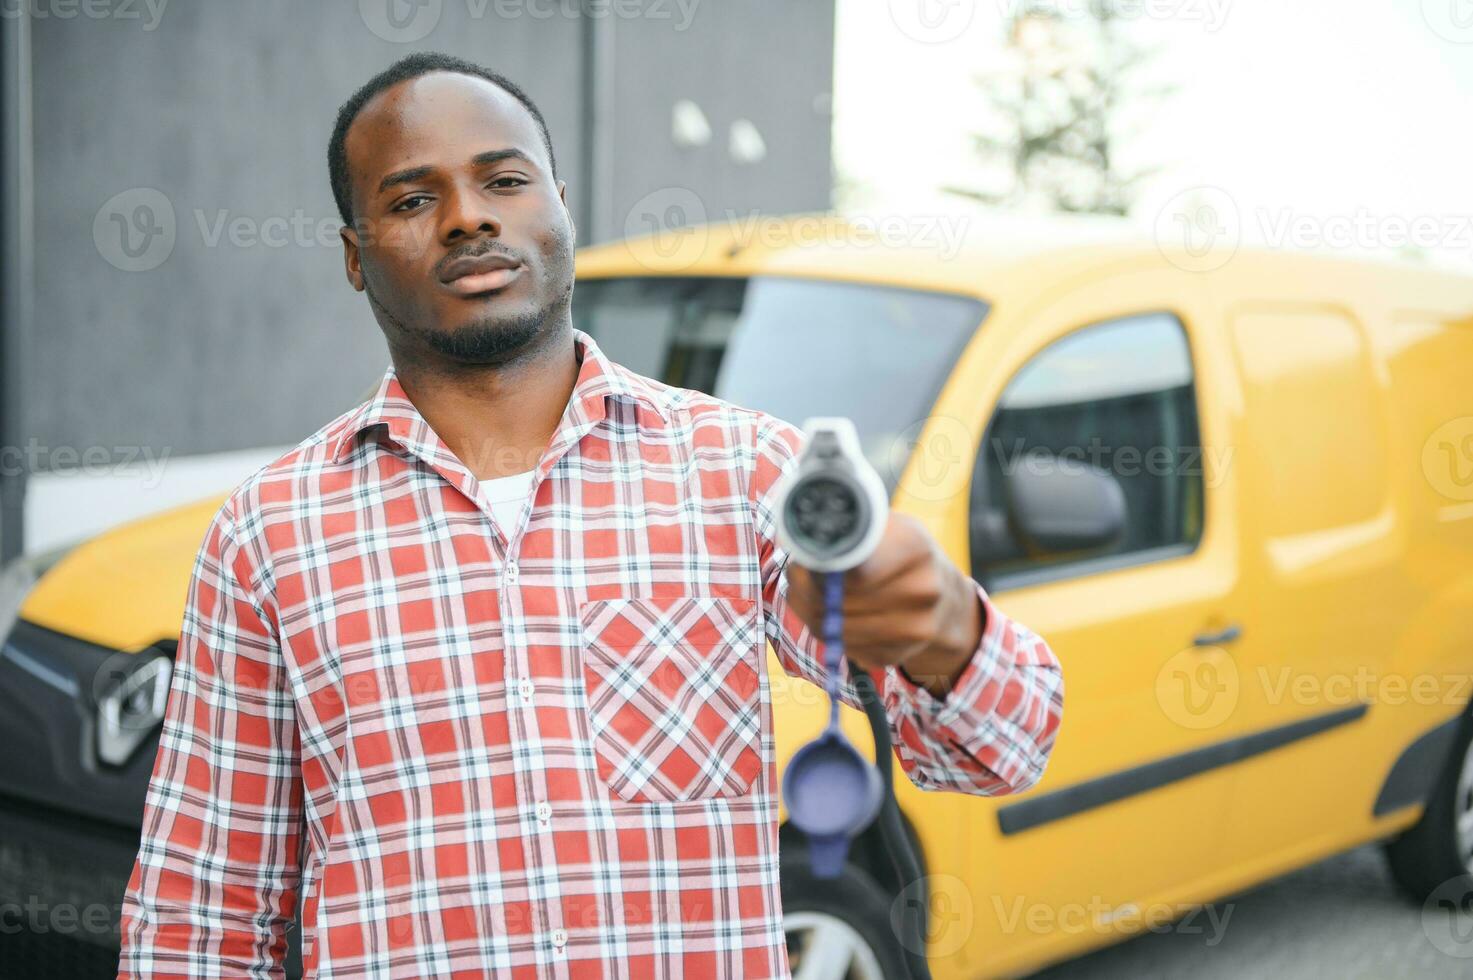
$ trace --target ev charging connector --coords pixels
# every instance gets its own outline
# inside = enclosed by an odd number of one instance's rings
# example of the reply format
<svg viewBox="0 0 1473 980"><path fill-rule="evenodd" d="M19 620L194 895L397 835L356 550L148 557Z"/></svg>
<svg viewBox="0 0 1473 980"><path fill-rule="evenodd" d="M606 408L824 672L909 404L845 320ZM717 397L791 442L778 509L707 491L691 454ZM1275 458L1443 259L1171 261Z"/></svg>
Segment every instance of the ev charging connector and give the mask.
<svg viewBox="0 0 1473 980"><path fill-rule="evenodd" d="M820 574L825 599L822 626L826 691L830 699L830 720L820 736L797 751L787 764L780 789L792 824L807 836L811 871L817 878L839 877L853 840L879 817L881 833L903 890L921 880L920 865L904 827L891 783L891 747L888 720L870 675L851 660L847 665L874 736L876 757L872 766L843 733L839 722L843 581L845 572L867 560L878 546L888 521L889 503L884 484L864 455L853 422L846 417L816 416L805 419L806 442L794 468L782 478L774 495L777 540L794 562ZM912 978L929 978L921 912L907 902L904 941L907 965Z"/></svg>

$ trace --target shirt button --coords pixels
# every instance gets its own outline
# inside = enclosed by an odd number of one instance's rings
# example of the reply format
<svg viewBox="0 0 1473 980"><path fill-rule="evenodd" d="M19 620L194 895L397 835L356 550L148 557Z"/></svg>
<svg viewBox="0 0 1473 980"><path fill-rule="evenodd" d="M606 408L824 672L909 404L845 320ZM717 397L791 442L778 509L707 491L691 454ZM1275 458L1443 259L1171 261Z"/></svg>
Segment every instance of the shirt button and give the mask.
<svg viewBox="0 0 1473 980"><path fill-rule="evenodd" d="M565 929L559 928L552 931L552 938L553 944L556 948L561 949L566 945L567 939L567 933Z"/></svg>
<svg viewBox="0 0 1473 980"><path fill-rule="evenodd" d="M520 696L524 702L529 704L532 702L534 691L534 686L530 679L526 678L522 678L518 685L518 691Z"/></svg>
<svg viewBox="0 0 1473 980"><path fill-rule="evenodd" d="M550 820L551 812L551 806L547 801L537 802L535 809L536 816L539 822L546 824Z"/></svg>
<svg viewBox="0 0 1473 980"><path fill-rule="evenodd" d="M516 561L511 561L506 564L505 573L506 580L511 583L517 582L519 575L519 569Z"/></svg>

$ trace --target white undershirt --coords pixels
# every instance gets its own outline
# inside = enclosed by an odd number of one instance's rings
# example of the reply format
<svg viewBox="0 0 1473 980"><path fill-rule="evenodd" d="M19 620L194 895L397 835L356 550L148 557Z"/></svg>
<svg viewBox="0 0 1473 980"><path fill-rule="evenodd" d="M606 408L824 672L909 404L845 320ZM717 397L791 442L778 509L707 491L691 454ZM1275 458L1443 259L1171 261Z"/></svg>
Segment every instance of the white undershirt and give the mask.
<svg viewBox="0 0 1473 980"><path fill-rule="evenodd" d="M504 477L480 481L479 488L483 500L489 503L496 521L509 540L515 533L515 524L528 493L535 470L528 471Z"/></svg>

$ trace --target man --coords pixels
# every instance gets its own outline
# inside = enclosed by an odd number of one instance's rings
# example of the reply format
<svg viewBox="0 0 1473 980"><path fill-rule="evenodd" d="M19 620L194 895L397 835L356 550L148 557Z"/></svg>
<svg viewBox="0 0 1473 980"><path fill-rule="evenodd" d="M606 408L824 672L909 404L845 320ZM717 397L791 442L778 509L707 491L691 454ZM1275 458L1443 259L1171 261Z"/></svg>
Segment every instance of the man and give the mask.
<svg viewBox="0 0 1473 980"><path fill-rule="evenodd" d="M267 975L278 971L299 895L305 974L320 977L786 977L778 882L776 773L763 639L771 640L787 672L822 684L821 607L815 576L790 563L775 539L772 491L803 445L792 423L627 371L571 324L574 229L542 115L513 83L475 65L437 55L411 55L371 81L342 108L328 153L350 285L366 294L393 360L376 395L248 478L214 516L194 570L140 849L123 905L121 977ZM918 786L987 795L1023 791L1042 775L1059 724L1063 689L1059 664L1043 640L1006 617L913 519L892 513L877 552L848 576L843 635L847 656L881 675L896 756Z"/></svg>

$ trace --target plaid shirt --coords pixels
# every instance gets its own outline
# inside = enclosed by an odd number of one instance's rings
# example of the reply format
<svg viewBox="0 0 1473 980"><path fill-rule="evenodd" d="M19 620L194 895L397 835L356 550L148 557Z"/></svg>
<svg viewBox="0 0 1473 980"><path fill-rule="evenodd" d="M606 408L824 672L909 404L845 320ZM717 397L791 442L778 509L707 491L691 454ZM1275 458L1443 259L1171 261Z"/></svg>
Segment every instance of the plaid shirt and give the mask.
<svg viewBox="0 0 1473 980"><path fill-rule="evenodd" d="M782 419L641 376L607 359L589 334L573 330L581 365L567 409L539 463L516 526L497 526L470 473L415 410L390 367L377 394L244 481L215 514L195 563L138 855L123 902L121 977L278 976L299 894L306 977L788 977L778 878L778 786L764 637L788 673L822 684L821 645L789 606L770 502L776 480L802 448L803 432ZM982 642L944 702L890 668L877 672L902 770L924 788L996 796L1029 788L1043 772L1061 716L1061 667L1044 641L997 609L978 585L986 616Z"/></svg>

